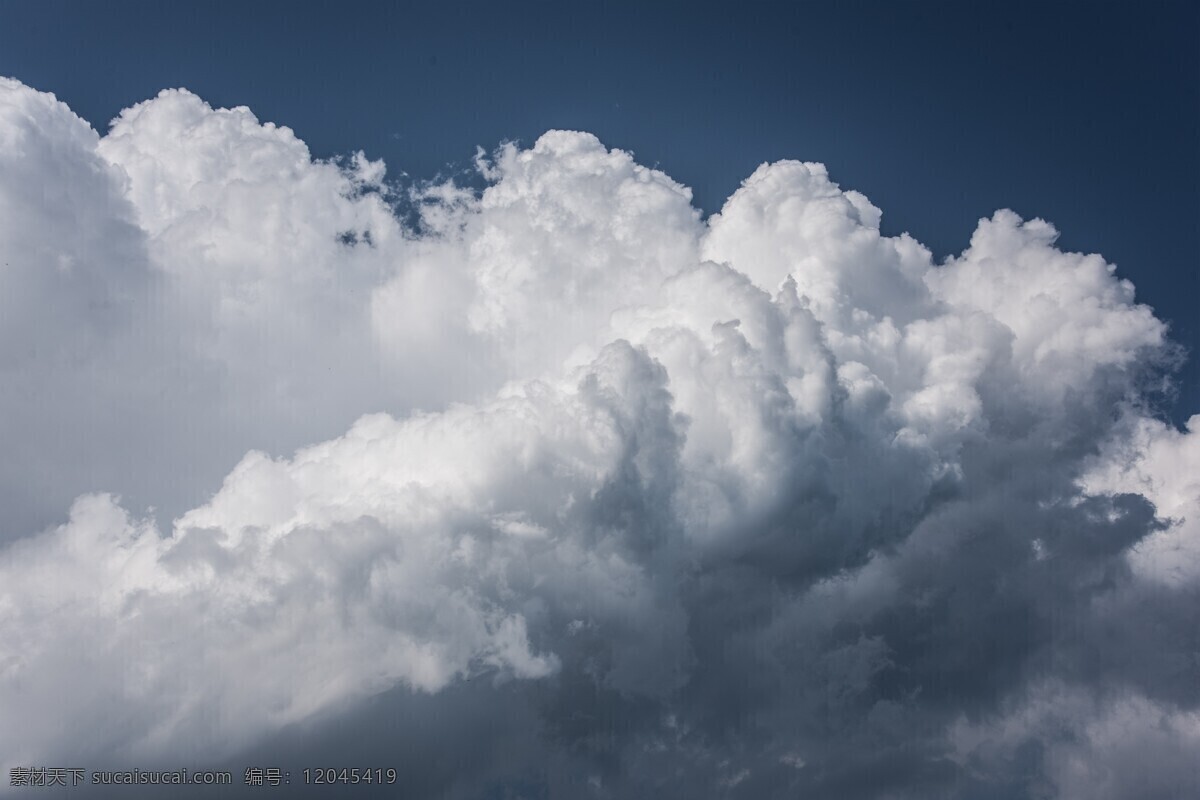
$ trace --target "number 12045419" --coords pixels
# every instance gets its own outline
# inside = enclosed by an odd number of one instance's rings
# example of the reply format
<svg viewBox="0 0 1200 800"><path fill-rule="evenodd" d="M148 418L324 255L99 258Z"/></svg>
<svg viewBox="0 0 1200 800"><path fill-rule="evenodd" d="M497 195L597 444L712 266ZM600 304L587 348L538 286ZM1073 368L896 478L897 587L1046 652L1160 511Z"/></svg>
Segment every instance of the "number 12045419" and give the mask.
<svg viewBox="0 0 1200 800"><path fill-rule="evenodd" d="M340 768L303 769L304 783L309 784L394 784L398 778L395 768Z"/></svg>

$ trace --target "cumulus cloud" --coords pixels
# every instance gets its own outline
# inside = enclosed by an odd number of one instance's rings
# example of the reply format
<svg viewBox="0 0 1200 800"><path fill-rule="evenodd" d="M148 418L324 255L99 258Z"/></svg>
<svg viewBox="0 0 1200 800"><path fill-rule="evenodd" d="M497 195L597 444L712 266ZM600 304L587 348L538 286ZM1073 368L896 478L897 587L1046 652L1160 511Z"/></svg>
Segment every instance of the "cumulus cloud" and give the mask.
<svg viewBox="0 0 1200 800"><path fill-rule="evenodd" d="M1103 444L1100 452L1091 462L1091 469L1083 477L1083 488L1092 493L1129 493L1141 495L1153 503L1159 515L1169 522L1166 527L1143 540L1128 556L1139 575L1177 586L1195 584L1200 578L1200 416L1191 416L1184 431L1179 431L1161 421L1140 417L1128 421L1127 426Z"/></svg>
<svg viewBox="0 0 1200 800"><path fill-rule="evenodd" d="M0 556L0 718L3 767L68 760L146 764L193 758L215 764L254 753L288 763L307 747L354 756L346 725L428 796L641 796L665 789L695 795L1120 797L1135 785L1167 795L1200 788L1192 760L1200 696L1196 633L1200 499L1196 421L1180 432L1153 416L1150 390L1178 357L1164 326L1102 257L1059 251L1053 226L1003 210L980 222L966 250L938 265L913 237L883 235L880 210L813 163L765 163L705 222L683 186L584 133L550 131L527 149L510 144L477 159L482 191L447 183L400 191L365 155L320 163L294 134L241 109L213 109L188 91L169 91L121 113L103 138L51 96L0 81L0 193L2 422L10 451L0 489L12 502ZM1154 780L1131 777L1151 755Z"/></svg>

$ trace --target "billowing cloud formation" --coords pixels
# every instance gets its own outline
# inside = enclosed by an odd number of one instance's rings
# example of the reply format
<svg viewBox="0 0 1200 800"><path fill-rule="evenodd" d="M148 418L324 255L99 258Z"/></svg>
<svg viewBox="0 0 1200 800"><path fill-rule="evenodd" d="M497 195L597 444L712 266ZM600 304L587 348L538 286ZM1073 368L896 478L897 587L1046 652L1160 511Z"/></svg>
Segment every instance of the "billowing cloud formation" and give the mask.
<svg viewBox="0 0 1200 800"><path fill-rule="evenodd" d="M913 238L880 233L881 211L810 162L762 165L712 218L703 222L686 188L583 133L549 132L526 151L510 145L479 161L482 193L443 183L397 198L376 161L315 162L292 132L175 90L123 112L103 139L52 97L0 81L1 428L9 448L0 493L13 501L0 554L0 703L2 764L221 762L302 726L341 716L370 727L373 702L405 714L387 756L429 795L631 797L668 789L683 796L930 797L1175 797L1200 790L1193 752L1200 738L1200 485L1200 439L1154 418L1147 393L1177 358L1163 325L1102 258L1058 251L1054 227L1004 210L981 222L964 253L939 265ZM170 526L103 490L178 513ZM419 223L403 225L391 202L415 203ZM420 757L419 730L442 746L435 758ZM440 740L431 732L441 718L461 722ZM69 520L41 528L71 498Z"/></svg>

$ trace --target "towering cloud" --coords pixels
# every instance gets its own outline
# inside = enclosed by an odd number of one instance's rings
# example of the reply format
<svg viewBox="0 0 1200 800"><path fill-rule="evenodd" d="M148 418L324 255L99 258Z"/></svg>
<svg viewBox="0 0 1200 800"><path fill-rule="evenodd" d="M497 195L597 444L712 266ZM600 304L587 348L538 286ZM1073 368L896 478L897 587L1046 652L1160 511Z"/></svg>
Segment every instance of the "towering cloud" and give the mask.
<svg viewBox="0 0 1200 800"><path fill-rule="evenodd" d="M702 220L686 188L585 133L550 131L527 150L510 144L477 161L483 191L443 183L401 192L361 153L336 164L316 161L291 131L175 90L122 112L104 138L50 96L0 80L0 427L8 455L0 476L5 544L0 551L0 720L1 764L230 764L253 755L292 764L298 735L339 763L357 755L339 730L355 730L428 796L642 796L668 788L681 796L932 797L1170 797L1200 790L1193 752L1200 738L1200 499L1197 418L1182 432L1155 417L1152 396L1179 356L1164 326L1100 256L1060 252L1052 225L1003 210L980 222L967 250L939 265L914 238L880 233L881 210L812 163L763 164L710 220Z"/></svg>

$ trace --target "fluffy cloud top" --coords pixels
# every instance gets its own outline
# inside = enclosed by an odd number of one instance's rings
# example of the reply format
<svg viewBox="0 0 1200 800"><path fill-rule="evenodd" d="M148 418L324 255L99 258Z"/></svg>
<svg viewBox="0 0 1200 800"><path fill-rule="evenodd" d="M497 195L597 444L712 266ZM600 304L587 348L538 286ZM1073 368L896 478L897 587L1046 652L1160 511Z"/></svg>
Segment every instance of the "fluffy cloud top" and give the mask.
<svg viewBox="0 0 1200 800"><path fill-rule="evenodd" d="M478 796L529 784L558 796L635 797L667 787L692 795L1122 797L1134 783L1118 766L1153 758L1155 779L1135 783L1164 797L1200 789L1193 758L1200 694L1196 624L1200 586L1200 437L1157 421L1146 400L1176 356L1164 326L1100 256L1060 252L1053 226L1003 210L980 222L965 252L940 264L913 238L880 233L881 210L810 162L765 164L706 222L683 186L584 133L550 131L527 150L508 144L478 163L485 190L434 184L402 196L361 153L339 164L316 161L291 131L173 90L121 113L103 138L52 96L0 79L0 427L9 457L0 471L6 544L0 551L0 720L0 766L71 761L165 763L187 756L217 763L334 713L355 717L398 690L426 716L453 718L470 696L506 758L478 759L449 776L410 757L405 769L434 796ZM404 225L395 204L418 208L418 224Z"/></svg>

